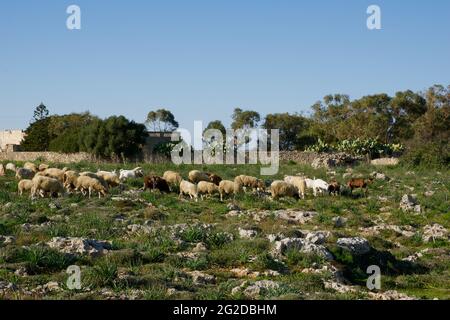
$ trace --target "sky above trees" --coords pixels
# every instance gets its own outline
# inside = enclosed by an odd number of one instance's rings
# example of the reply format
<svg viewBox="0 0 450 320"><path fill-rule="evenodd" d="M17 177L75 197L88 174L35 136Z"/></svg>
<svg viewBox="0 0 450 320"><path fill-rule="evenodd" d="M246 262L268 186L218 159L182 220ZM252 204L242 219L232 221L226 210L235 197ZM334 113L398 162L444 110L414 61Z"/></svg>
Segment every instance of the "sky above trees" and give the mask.
<svg viewBox="0 0 450 320"><path fill-rule="evenodd" d="M182 128L191 128L194 120L203 120L206 126L209 121L219 119L229 126L233 109L255 110L261 114L280 112L307 112L314 103L330 93L348 94L353 99L382 92L392 95L397 91L409 89L414 91L425 90L435 83L448 84L450 69L450 2L445 0L427 1L376 1L382 11L382 30L369 31L366 26L366 9L373 2L356 0L344 1L228 1L129 1L125 2L77 1L82 13L82 29L70 31L66 28L66 9L72 2L47 0L31 2L21 0L2 4L0 12L0 78L1 106L0 129L26 128L36 105L43 102L51 112L61 114L88 110L102 118L119 114L143 123L149 111L164 108L171 110Z"/></svg>

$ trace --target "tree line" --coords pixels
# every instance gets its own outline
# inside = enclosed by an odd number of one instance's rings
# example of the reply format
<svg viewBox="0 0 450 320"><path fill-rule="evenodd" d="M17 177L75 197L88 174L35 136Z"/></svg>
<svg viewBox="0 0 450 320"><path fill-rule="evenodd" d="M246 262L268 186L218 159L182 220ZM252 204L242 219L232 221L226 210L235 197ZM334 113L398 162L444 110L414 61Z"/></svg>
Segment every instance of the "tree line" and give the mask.
<svg viewBox="0 0 450 320"><path fill-rule="evenodd" d="M384 93L369 95L353 100L347 95L341 94L328 95L313 105L309 117L299 113L271 113L262 117L257 111L235 108L231 118L231 129L255 128L280 129L280 150L312 150L323 151L338 149L347 146L372 145L376 148L389 145L401 145L405 152L403 157L405 161L415 165L448 165L450 157L449 137L450 115L450 86L434 85L423 92L401 91L392 96ZM27 135L22 146L25 151L51 151L69 153L84 151L103 158L120 157L130 157L139 153L148 136L147 130L170 132L176 130L179 125L171 111L164 109L154 110L149 112L145 123L137 123L122 116L117 116L101 119L87 112L64 115L50 115L46 107L42 103L35 110L33 119L26 131ZM219 120L214 120L207 125L206 129L217 129L225 134L227 127ZM158 148L167 152L167 148L162 147Z"/></svg>

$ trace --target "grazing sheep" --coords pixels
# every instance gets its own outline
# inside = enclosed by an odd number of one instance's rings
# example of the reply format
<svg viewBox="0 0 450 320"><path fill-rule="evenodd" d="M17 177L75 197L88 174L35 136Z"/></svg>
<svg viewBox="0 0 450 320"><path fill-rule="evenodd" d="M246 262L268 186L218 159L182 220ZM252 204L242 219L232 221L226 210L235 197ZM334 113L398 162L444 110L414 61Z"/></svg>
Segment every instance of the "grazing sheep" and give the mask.
<svg viewBox="0 0 450 320"><path fill-rule="evenodd" d="M219 176L215 174L211 174L209 177L210 182L214 183L217 186L219 186L220 183L223 179Z"/></svg>
<svg viewBox="0 0 450 320"><path fill-rule="evenodd" d="M91 197L93 192L97 192L100 199L102 195L106 196L107 192L107 188L103 185L99 179L92 178L88 176L80 176L77 180L76 186L76 190L80 191L85 196L87 192L89 196L90 199Z"/></svg>
<svg viewBox="0 0 450 320"><path fill-rule="evenodd" d="M103 171L99 171L95 174L100 178L103 179L110 188L113 188L119 186L121 182L119 178L119 177L115 171L111 172Z"/></svg>
<svg viewBox="0 0 450 320"><path fill-rule="evenodd" d="M6 171L9 171L16 172L17 168L15 164L11 163L8 163L6 166Z"/></svg>
<svg viewBox="0 0 450 320"><path fill-rule="evenodd" d="M102 178L95 173L91 172L82 172L78 175L81 176L85 176L90 177L90 178L99 180L104 187L107 188L108 188L108 183Z"/></svg>
<svg viewBox="0 0 450 320"><path fill-rule="evenodd" d="M18 168L16 172L16 179L20 180L27 179L33 179L33 178L35 175L36 174L32 171L28 169L22 168Z"/></svg>
<svg viewBox="0 0 450 320"><path fill-rule="evenodd" d="M125 170L121 169L119 174L119 178L122 182L123 181L130 178L144 177L144 173L141 167L138 167L132 170Z"/></svg>
<svg viewBox="0 0 450 320"><path fill-rule="evenodd" d="M152 176L146 176L144 179L144 184L143 191L146 191L147 189L154 190L158 190L162 193L169 193L170 189L168 184L166 180L160 177L155 175L150 175Z"/></svg>
<svg viewBox="0 0 450 320"><path fill-rule="evenodd" d="M293 185L297 187L299 194L299 196L303 199L305 198L305 194L307 186L304 178L299 176L285 176L284 179L284 181Z"/></svg>
<svg viewBox="0 0 450 320"><path fill-rule="evenodd" d="M292 184L279 180L277 180L272 183L270 188L272 197L275 201L281 197L292 197L298 199L299 199L299 192L296 186Z"/></svg>
<svg viewBox="0 0 450 320"><path fill-rule="evenodd" d="M75 191L77 179L78 179L79 175L76 171L69 171L71 170L64 172L64 180L63 182L64 186L68 192L72 192Z"/></svg>
<svg viewBox="0 0 450 320"><path fill-rule="evenodd" d="M33 185L31 191L31 198L35 198L37 194L43 196L48 193L50 196L60 196L58 195L64 196L65 192L63 185L58 179L51 178L44 176L39 175L32 179Z"/></svg>
<svg viewBox="0 0 450 320"><path fill-rule="evenodd" d="M64 181L64 173L69 170L66 168L62 169L54 168L49 168L43 171L44 176L45 176L56 179L63 183Z"/></svg>
<svg viewBox="0 0 450 320"><path fill-rule="evenodd" d="M314 196L317 196L318 193L324 194L323 193L327 191L328 191L328 183L321 179L314 179L304 178L305 181L307 189L312 189L313 191Z"/></svg>
<svg viewBox="0 0 450 320"><path fill-rule="evenodd" d="M189 181L193 183L197 183L201 181L205 181L209 182L210 180L209 178L211 174L197 170L193 170L189 172L188 177Z"/></svg>
<svg viewBox="0 0 450 320"><path fill-rule="evenodd" d="M223 201L223 196L225 195L229 195L233 194L234 196L239 193L242 192L242 185L239 184L234 181L226 180L222 180L219 184L219 186L220 200Z"/></svg>
<svg viewBox="0 0 450 320"><path fill-rule="evenodd" d="M264 191L265 189L265 184L262 180L255 177L243 175L238 175L240 176L235 177L234 181L239 184L243 187L247 187L252 188L255 192L255 190L260 191Z"/></svg>
<svg viewBox="0 0 450 320"><path fill-rule="evenodd" d="M3 164L0 163L0 176L5 176L5 169L3 165Z"/></svg>
<svg viewBox="0 0 450 320"><path fill-rule="evenodd" d="M358 178L352 178L347 182L347 186L351 189L351 193L353 193L353 189L365 189L365 194L367 194L368 190L368 185L373 182L373 178L366 179Z"/></svg>
<svg viewBox="0 0 450 320"><path fill-rule="evenodd" d="M198 183L197 187L197 191L203 201L203 199L205 194L210 196L214 194L219 193L219 187L215 184L211 182L202 181Z"/></svg>
<svg viewBox="0 0 450 320"><path fill-rule="evenodd" d="M29 179L23 179L25 180L21 180L18 184L18 193L21 197L25 191L31 191L31 190L33 186L33 181Z"/></svg>
<svg viewBox="0 0 450 320"><path fill-rule="evenodd" d="M336 195L336 196L340 194L340 186L339 182L335 181L331 181L328 187L329 196L330 195Z"/></svg>
<svg viewBox="0 0 450 320"><path fill-rule="evenodd" d="M44 171L49 168L49 165L45 164L40 164L38 168L39 171Z"/></svg>
<svg viewBox="0 0 450 320"><path fill-rule="evenodd" d="M182 176L178 173L173 171L165 171L163 175L163 179L165 179L169 185L170 187L175 186L177 186L178 187L183 179L182 180Z"/></svg>
<svg viewBox="0 0 450 320"><path fill-rule="evenodd" d="M26 169L33 171L34 173L38 172L38 169L35 164L30 162L26 162L23 167Z"/></svg>
<svg viewBox="0 0 450 320"><path fill-rule="evenodd" d="M194 184L188 181L184 180L182 180L180 184L180 191L179 198L186 194L187 196L188 194L191 199L195 199L196 202L198 202L198 197L197 186Z"/></svg>

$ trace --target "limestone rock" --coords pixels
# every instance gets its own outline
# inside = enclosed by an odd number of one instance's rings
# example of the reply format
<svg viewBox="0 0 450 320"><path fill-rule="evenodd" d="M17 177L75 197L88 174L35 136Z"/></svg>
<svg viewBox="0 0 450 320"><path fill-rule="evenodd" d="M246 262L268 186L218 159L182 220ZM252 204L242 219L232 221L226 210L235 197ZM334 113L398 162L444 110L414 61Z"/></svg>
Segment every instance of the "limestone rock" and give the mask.
<svg viewBox="0 0 450 320"><path fill-rule="evenodd" d="M375 159L371 160L371 164L377 166L391 166L398 165L399 161L399 159L397 158L378 158L380 159Z"/></svg>
<svg viewBox="0 0 450 320"><path fill-rule="evenodd" d="M417 197L416 195L412 195L404 194L402 198L400 204L400 209L404 211L405 212L413 211L419 213L421 212L421 208L417 201Z"/></svg>
<svg viewBox="0 0 450 320"><path fill-rule="evenodd" d="M71 237L67 238L59 237L54 237L51 241L47 243L48 246L57 250L63 253L71 254L76 255L86 255L94 257L101 256L109 252L112 248L110 242L106 241L102 241L80 238Z"/></svg>
<svg viewBox="0 0 450 320"><path fill-rule="evenodd" d="M257 298L262 295L267 294L271 290L275 290L279 288L280 286L278 283L270 280L262 280L256 282L252 285L247 287L244 291L244 295L249 298L253 298L253 299Z"/></svg>
<svg viewBox="0 0 450 320"><path fill-rule="evenodd" d="M337 240L337 245L342 248L348 249L353 254L358 255L362 255L368 253L371 249L369 242L365 239L360 237L354 237L350 238L341 238Z"/></svg>
<svg viewBox="0 0 450 320"><path fill-rule="evenodd" d="M256 237L257 233L257 231L250 229L245 229L239 228L239 234L240 238L246 239L250 239Z"/></svg>
<svg viewBox="0 0 450 320"><path fill-rule="evenodd" d="M436 240L447 240L448 238L448 230L440 224L435 223L431 225L425 225L423 233L422 238L424 242L433 242Z"/></svg>

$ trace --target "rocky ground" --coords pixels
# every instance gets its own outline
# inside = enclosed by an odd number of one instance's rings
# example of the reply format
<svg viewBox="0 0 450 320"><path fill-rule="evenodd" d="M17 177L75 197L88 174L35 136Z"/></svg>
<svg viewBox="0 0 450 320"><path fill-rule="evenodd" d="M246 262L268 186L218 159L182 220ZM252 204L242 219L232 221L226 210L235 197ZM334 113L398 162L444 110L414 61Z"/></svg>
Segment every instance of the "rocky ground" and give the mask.
<svg viewBox="0 0 450 320"><path fill-rule="evenodd" d="M376 167L364 165L348 169L317 169L292 163L283 165L275 179L288 174L305 174L309 176L329 180L333 177L342 183L352 177L375 177L367 196L358 191L343 190L343 194L337 197L323 196L314 198L310 193L305 200L284 199L274 202L265 194L246 194L222 203L217 197L196 203L185 199L179 200L176 193L166 195L139 191L143 179L128 181L126 191L113 190L111 195L103 199L87 199L78 194L59 199L41 199L32 201L26 196L17 196L17 184L11 172L0 178L0 298L9 299L381 299L450 299L450 248L449 243L450 213L450 171L413 170L400 167ZM211 166L200 168L230 179L239 174L258 175L258 166ZM377 265L381 273L381 290L369 290L366 285L368 277L367 267ZM72 289L67 285L68 267L74 265L81 267L81 289ZM164 165L144 165L145 171L160 174L175 167ZM81 171L98 169L94 164L81 163L71 167ZM177 169L185 175L193 167L182 166ZM113 165L102 165L101 169L113 169Z"/></svg>

